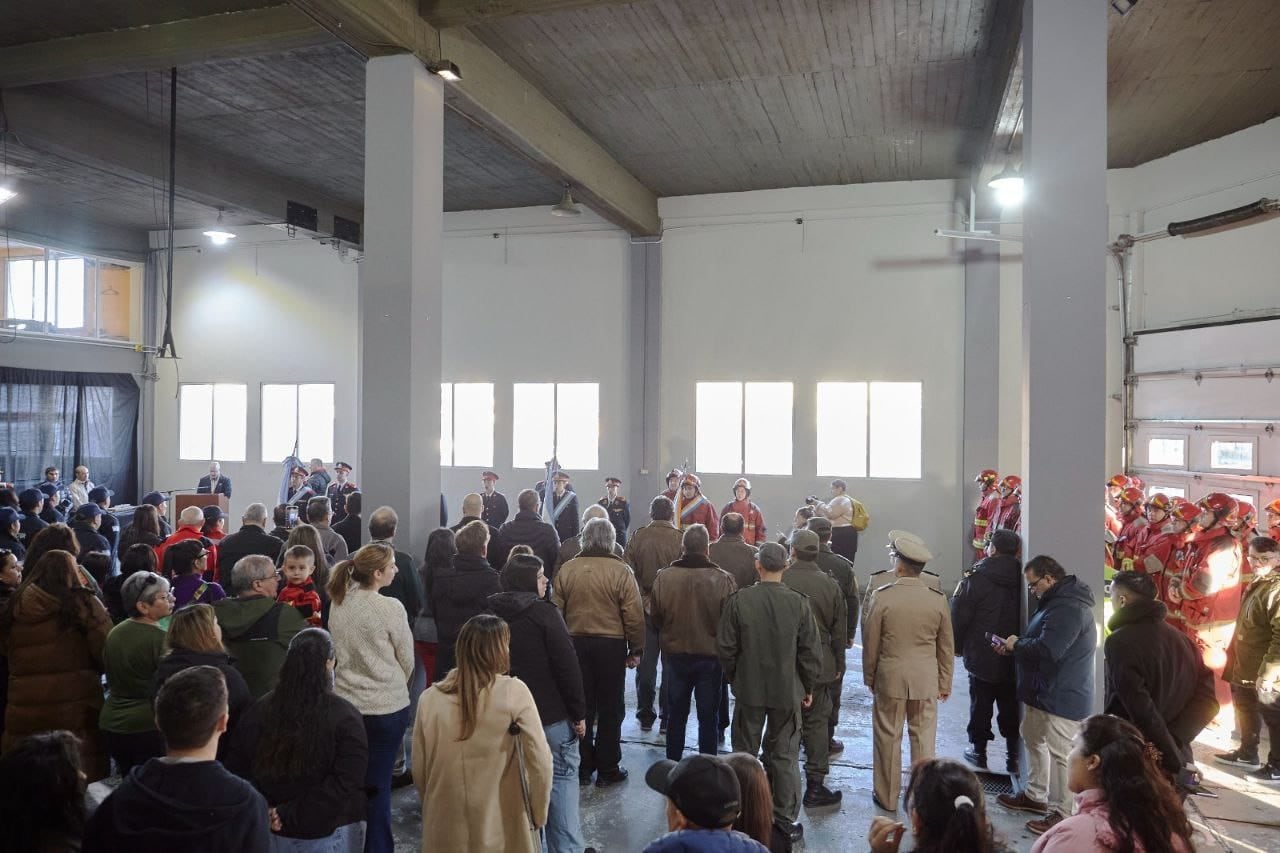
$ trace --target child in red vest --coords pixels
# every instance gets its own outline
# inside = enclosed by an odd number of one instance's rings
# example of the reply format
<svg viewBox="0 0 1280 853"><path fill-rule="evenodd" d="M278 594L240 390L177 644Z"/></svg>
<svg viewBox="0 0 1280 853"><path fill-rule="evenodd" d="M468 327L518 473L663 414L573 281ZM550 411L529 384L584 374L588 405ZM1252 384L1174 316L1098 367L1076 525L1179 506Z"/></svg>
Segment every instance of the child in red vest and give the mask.
<svg viewBox="0 0 1280 853"><path fill-rule="evenodd" d="M315 568L316 557L311 548L304 545L294 545L286 551L282 568L286 585L279 591L278 600L296 608L310 626L321 627L322 603L316 586L312 578Z"/></svg>

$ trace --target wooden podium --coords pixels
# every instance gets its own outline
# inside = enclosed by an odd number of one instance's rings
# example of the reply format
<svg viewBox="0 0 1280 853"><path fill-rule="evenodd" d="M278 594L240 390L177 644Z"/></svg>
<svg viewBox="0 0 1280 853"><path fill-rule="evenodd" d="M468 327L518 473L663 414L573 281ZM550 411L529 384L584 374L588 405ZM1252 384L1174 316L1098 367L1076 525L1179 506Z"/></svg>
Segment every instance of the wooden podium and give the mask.
<svg viewBox="0 0 1280 853"><path fill-rule="evenodd" d="M220 508L224 515L228 515L229 505L228 499L223 494L174 494L173 503L175 524L184 509L191 506L203 508L207 506L216 506Z"/></svg>

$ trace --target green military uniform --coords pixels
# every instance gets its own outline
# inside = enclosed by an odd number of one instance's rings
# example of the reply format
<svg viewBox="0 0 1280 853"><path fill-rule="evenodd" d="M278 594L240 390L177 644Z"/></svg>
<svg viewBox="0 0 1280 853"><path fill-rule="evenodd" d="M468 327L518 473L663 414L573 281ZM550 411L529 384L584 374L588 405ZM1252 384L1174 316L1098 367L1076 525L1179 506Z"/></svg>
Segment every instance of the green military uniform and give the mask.
<svg viewBox="0 0 1280 853"><path fill-rule="evenodd" d="M830 691L833 683L837 684L845 668L844 657L847 641L847 615L844 595L836 581L824 573L814 561L819 553L816 548L812 551L797 551L798 556L783 575L785 585L807 596L815 618L822 655L822 666L811 706L802 712L802 737L806 754L805 772L809 785L820 784L828 772L830 737L828 728L831 709ZM818 538L809 531L798 531L795 538L807 532L816 544Z"/></svg>
<svg viewBox="0 0 1280 853"><path fill-rule="evenodd" d="M718 631L718 653L727 681L731 684L735 698L731 740L735 751L758 755L763 745L764 764L771 781L775 816L794 823L800 804L799 752L802 696L818 692L822 667L822 652L812 610L806 597L781 583L762 582L734 593L725 604Z"/></svg>
<svg viewBox="0 0 1280 853"><path fill-rule="evenodd" d="M835 553L827 542L822 542L817 560L818 567L838 583L845 600L847 633L846 646L851 646L856 633L859 610L859 591L853 564L844 557ZM828 729L830 737L834 739L834 734L839 721L841 697L845 668L841 666L841 674L831 685L831 706Z"/></svg>

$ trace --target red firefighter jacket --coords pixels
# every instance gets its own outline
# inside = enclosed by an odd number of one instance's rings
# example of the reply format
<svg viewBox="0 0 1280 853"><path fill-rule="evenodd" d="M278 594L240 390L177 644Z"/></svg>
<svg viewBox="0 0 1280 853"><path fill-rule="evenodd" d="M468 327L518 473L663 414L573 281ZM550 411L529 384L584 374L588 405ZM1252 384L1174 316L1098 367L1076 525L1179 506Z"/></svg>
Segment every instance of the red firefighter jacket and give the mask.
<svg viewBox="0 0 1280 853"><path fill-rule="evenodd" d="M743 516L745 523L743 534L744 541L748 544L753 546L766 541L765 521L759 507L748 499L744 501L735 500L725 505L720 514L721 518L732 511Z"/></svg>

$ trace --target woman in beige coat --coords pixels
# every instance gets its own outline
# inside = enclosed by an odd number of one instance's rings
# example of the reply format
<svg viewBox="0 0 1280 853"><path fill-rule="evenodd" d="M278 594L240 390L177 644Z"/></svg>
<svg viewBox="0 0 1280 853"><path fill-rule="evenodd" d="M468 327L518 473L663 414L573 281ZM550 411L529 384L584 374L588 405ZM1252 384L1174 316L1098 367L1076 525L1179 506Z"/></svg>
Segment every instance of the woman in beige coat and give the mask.
<svg viewBox="0 0 1280 853"><path fill-rule="evenodd" d="M413 728L412 778L422 799L423 836L421 849L441 853L535 853L541 849L540 832L546 822L552 782L552 758L531 693L522 681L508 676L510 631L505 621L489 614L468 619L457 638L455 669L421 696Z"/></svg>

